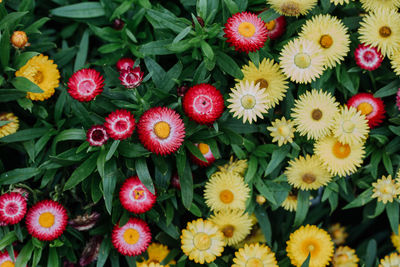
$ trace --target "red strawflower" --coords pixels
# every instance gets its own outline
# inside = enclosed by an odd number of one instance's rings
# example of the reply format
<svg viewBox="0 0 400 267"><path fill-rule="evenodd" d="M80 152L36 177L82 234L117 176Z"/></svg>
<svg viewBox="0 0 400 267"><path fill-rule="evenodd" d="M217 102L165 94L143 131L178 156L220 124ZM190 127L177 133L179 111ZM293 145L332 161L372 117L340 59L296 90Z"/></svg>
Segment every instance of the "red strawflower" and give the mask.
<svg viewBox="0 0 400 267"><path fill-rule="evenodd" d="M266 23L265 22L265 26L267 29L268 30L267 35L269 39L274 40L278 38L283 35L286 29L286 21L284 16L281 16L277 18Z"/></svg>
<svg viewBox="0 0 400 267"><path fill-rule="evenodd" d="M267 30L263 21L255 14L248 12L240 12L242 13L237 13L228 19L224 29L225 35L223 36L227 38L227 42L231 44L230 45L235 47L235 50L242 51L247 53L256 51L263 47L268 37Z"/></svg>
<svg viewBox="0 0 400 267"><path fill-rule="evenodd" d="M0 267L14 267L15 265L15 261L17 259L18 255L18 254L14 249L14 258L15 260L13 260L6 249L2 253L0 250Z"/></svg>
<svg viewBox="0 0 400 267"><path fill-rule="evenodd" d="M138 135L141 142L145 148L154 153L161 155L165 155L176 152L182 144L185 136L185 128L182 120L177 112L167 107L155 107L144 112L139 121L138 126Z"/></svg>
<svg viewBox="0 0 400 267"><path fill-rule="evenodd" d="M90 146L101 146L106 143L109 137L106 130L106 127L102 125L94 125L88 130L86 135L87 137L87 141L89 142Z"/></svg>
<svg viewBox="0 0 400 267"><path fill-rule="evenodd" d="M348 100L347 105L354 107L360 111L361 113L365 115L369 125L371 129L377 126L381 123L385 116L385 107L383 101L379 98L374 97L372 93L358 93L352 97Z"/></svg>
<svg viewBox="0 0 400 267"><path fill-rule="evenodd" d="M144 252L147 248L151 240L151 233L149 228L146 222L140 219L136 218L130 218L126 224L121 227L117 224L114 227L111 238L112 238L112 243L119 253L126 256L136 256Z"/></svg>
<svg viewBox="0 0 400 267"><path fill-rule="evenodd" d="M75 99L81 102L85 102L93 100L96 96L102 93L104 84L104 80L102 75L97 71L93 69L82 69L75 72L70 78L68 82L68 93Z"/></svg>
<svg viewBox="0 0 400 267"><path fill-rule="evenodd" d="M195 144L199 149L202 154L207 161L206 162L198 158L192 154L190 154L191 158L196 164L200 166L207 167L211 165L216 160L210 148L207 144L203 143L198 143L200 144Z"/></svg>
<svg viewBox="0 0 400 267"><path fill-rule="evenodd" d="M109 114L107 118L105 118L106 122L104 124L105 127L107 132L110 137L116 140L122 140L127 138L131 136L135 128L135 119L133 115L128 111L123 109L119 110L117 110Z"/></svg>
<svg viewBox="0 0 400 267"><path fill-rule="evenodd" d="M27 202L25 198L20 194L15 192L10 192L12 193L7 193L0 196L0 221L10 225L15 224L21 221L25 215L27 210Z"/></svg>
<svg viewBox="0 0 400 267"><path fill-rule="evenodd" d="M119 198L122 205L125 209L136 214L140 214L149 211L154 205L156 201L156 195L151 193L143 184L137 176L126 179L120 190L119 194Z"/></svg>
<svg viewBox="0 0 400 267"><path fill-rule="evenodd" d="M213 86L209 84L199 84L190 88L185 94L183 98L183 108L188 117L200 124L211 124L215 122L222 114L224 109L224 100L222 94Z"/></svg>
<svg viewBox="0 0 400 267"><path fill-rule="evenodd" d="M134 65L135 61L133 59L129 58L120 58L116 64L116 66L119 72L122 72L120 71L125 70L132 69Z"/></svg>
<svg viewBox="0 0 400 267"><path fill-rule="evenodd" d="M45 241L51 241L58 238L63 233L66 228L68 220L67 212L65 208L59 203L55 201L51 200L44 200L37 203L31 207L28 211L26 218L26 224L28 232L34 237L40 240Z"/></svg>
<svg viewBox="0 0 400 267"><path fill-rule="evenodd" d="M381 64L383 60L383 57L376 47L360 44L354 52L356 63L360 68L371 71L377 69Z"/></svg>
<svg viewBox="0 0 400 267"><path fill-rule="evenodd" d="M120 76L119 78L121 82L121 84L130 89L138 87L141 83L142 82L144 73L140 71L140 67L138 67L134 68L124 69L120 71Z"/></svg>

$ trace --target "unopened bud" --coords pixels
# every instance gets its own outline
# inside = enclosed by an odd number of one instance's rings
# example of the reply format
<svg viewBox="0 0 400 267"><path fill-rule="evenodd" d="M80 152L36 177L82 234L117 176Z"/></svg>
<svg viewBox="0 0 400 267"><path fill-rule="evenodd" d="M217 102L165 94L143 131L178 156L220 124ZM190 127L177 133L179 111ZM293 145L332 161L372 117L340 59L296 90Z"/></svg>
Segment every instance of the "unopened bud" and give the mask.
<svg viewBox="0 0 400 267"><path fill-rule="evenodd" d="M11 41L12 45L16 48L23 48L30 45L28 42L28 38L25 32L23 31L14 31L14 32L11 37Z"/></svg>
<svg viewBox="0 0 400 267"><path fill-rule="evenodd" d="M256 200L256 202L260 205L264 204L266 201L265 197L261 196L262 195L257 195Z"/></svg>

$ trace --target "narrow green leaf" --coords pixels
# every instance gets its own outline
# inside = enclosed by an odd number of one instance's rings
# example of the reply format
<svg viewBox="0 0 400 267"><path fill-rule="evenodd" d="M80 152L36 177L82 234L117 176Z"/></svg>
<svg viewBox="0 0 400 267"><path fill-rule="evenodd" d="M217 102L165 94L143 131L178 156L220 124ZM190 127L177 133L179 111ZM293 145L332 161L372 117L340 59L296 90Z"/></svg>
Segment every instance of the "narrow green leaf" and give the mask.
<svg viewBox="0 0 400 267"><path fill-rule="evenodd" d="M206 18L207 16L207 0L197 0L196 9L198 17L199 16L203 18Z"/></svg>
<svg viewBox="0 0 400 267"><path fill-rule="evenodd" d="M192 202L193 198L193 182L192 171L191 171L189 162L186 160L185 168L184 171L183 176L179 176L180 186L181 184L181 193L183 205L188 209L192 208L191 207Z"/></svg>
<svg viewBox="0 0 400 267"><path fill-rule="evenodd" d="M254 156L250 156L248 167L244 179L245 177L245 182L248 183L252 180L258 168L258 161L256 157Z"/></svg>
<svg viewBox="0 0 400 267"><path fill-rule="evenodd" d="M150 152L141 145L139 144L130 143L126 142L124 142L119 145L118 150L121 155L128 158L133 158L142 157L151 154L151 152Z"/></svg>
<svg viewBox="0 0 400 267"><path fill-rule="evenodd" d="M91 174L96 167L96 164L98 153L94 153L76 169L75 170L67 181L64 186L64 191L67 190L71 189L84 180Z"/></svg>
<svg viewBox="0 0 400 267"><path fill-rule="evenodd" d="M373 198L371 198L372 194L373 194L372 187L366 190L362 193L355 199L344 207L343 209L347 209L364 206L366 204L373 200Z"/></svg>
<svg viewBox="0 0 400 267"><path fill-rule="evenodd" d="M114 140L114 141L111 146L106 156L106 161L110 160L112 156L113 156L115 152L118 147L119 143L120 145L120 140Z"/></svg>
<svg viewBox="0 0 400 267"><path fill-rule="evenodd" d="M368 242L367 249L365 255L365 267L371 267L375 266L376 259L377 253L377 244L375 240L376 239L372 239Z"/></svg>
<svg viewBox="0 0 400 267"><path fill-rule="evenodd" d="M113 192L114 194L116 184L118 177L118 171L116 161L115 159L108 161L105 165L105 172L103 180L102 178L103 186L104 199L106 206L106 208L109 214L111 214L112 208Z"/></svg>
<svg viewBox="0 0 400 267"><path fill-rule="evenodd" d="M108 238L104 238L101 244L99 251L97 260L96 267L103 267L105 264L108 257L110 253L111 247L111 242Z"/></svg>
<svg viewBox="0 0 400 267"><path fill-rule="evenodd" d="M57 251L58 250L54 247L50 247L49 250L49 255L47 265L47 267L57 267L61 264L59 264L59 259Z"/></svg>
<svg viewBox="0 0 400 267"><path fill-rule="evenodd" d="M192 29L192 26L189 26L187 27L176 36L172 42L172 44L173 44L177 43L183 39L189 34Z"/></svg>
<svg viewBox="0 0 400 267"><path fill-rule="evenodd" d="M253 180L255 182L253 182L258 191L270 202L275 205L277 205L273 192L270 189L262 180L260 176L256 176Z"/></svg>
<svg viewBox="0 0 400 267"><path fill-rule="evenodd" d="M115 19L116 18L118 18L130 9L132 6L133 1L131 0L127 1L125 0L115 9L110 19L109 20L111 21Z"/></svg>
<svg viewBox="0 0 400 267"><path fill-rule="evenodd" d="M265 171L265 175L268 175L273 172L278 165L283 161L288 154L290 150L290 146L285 146L273 151L270 162L269 162L266 170Z"/></svg>
<svg viewBox="0 0 400 267"><path fill-rule="evenodd" d="M235 14L239 12L239 8L236 3L232 0L224 0L224 2L228 9L231 14Z"/></svg>
<svg viewBox="0 0 400 267"><path fill-rule="evenodd" d="M200 160L206 162L208 161L206 160L201 152L198 147L191 142L190 141L186 141L185 144L186 148L190 151L190 153Z"/></svg>
<svg viewBox="0 0 400 267"><path fill-rule="evenodd" d="M10 232L1 237L0 242L0 251L3 251L5 247L6 247L11 244L15 241L17 240L16 232L12 231Z"/></svg>
<svg viewBox="0 0 400 267"><path fill-rule="evenodd" d="M82 68L83 68L84 64L85 64L88 52L89 44L89 29L86 29L83 34L81 40L78 52L76 56L76 57L74 65L74 71L76 71Z"/></svg>
<svg viewBox="0 0 400 267"><path fill-rule="evenodd" d="M104 8L102 6L99 2L82 2L80 3L64 6L50 10L50 14L54 16L70 18L92 18L104 16L105 14Z"/></svg>
<svg viewBox="0 0 400 267"><path fill-rule="evenodd" d="M25 141L34 139L39 137L43 135L50 130L47 128L34 128L32 129L27 129L18 131L15 133L11 135L6 136L2 138L0 138L0 142L8 143Z"/></svg>
<svg viewBox="0 0 400 267"><path fill-rule="evenodd" d="M13 12L6 15L0 22L0 31L3 30L11 25L24 16L29 12L27 11L23 12Z"/></svg>
<svg viewBox="0 0 400 267"><path fill-rule="evenodd" d="M400 80L397 79L393 81L384 86L374 93L374 97L380 98L389 96L394 95L396 94L400 85Z"/></svg>
<svg viewBox="0 0 400 267"><path fill-rule="evenodd" d="M201 49L204 55L211 60L214 58L214 54L213 50L209 44L203 40L200 45L201 45Z"/></svg>
<svg viewBox="0 0 400 267"><path fill-rule="evenodd" d="M309 267L310 260L311 256L311 254L309 253L306 259L301 266L302 267Z"/></svg>
<svg viewBox="0 0 400 267"><path fill-rule="evenodd" d="M102 177L103 179L104 175L104 168L106 160L106 156L107 152L104 147L102 147L99 155L96 162L97 168L97 170L101 178Z"/></svg>
<svg viewBox="0 0 400 267"><path fill-rule="evenodd" d="M230 75L234 77L234 78L241 79L243 78L243 74L239 66L238 65L231 57L224 53L219 51L216 51L216 55L217 57L216 62L220 69Z"/></svg>
<svg viewBox="0 0 400 267"><path fill-rule="evenodd" d="M51 19L47 17L43 17L38 20L37 20L26 28L25 31L28 34L32 34L34 33L39 34L41 33L38 29L43 26L46 22L50 20Z"/></svg>
<svg viewBox="0 0 400 267"><path fill-rule="evenodd" d="M63 131L56 136L52 144L52 153L55 154L56 154L56 147L58 142L70 140L86 140L86 134L84 130L82 129L69 129Z"/></svg>
<svg viewBox="0 0 400 267"><path fill-rule="evenodd" d="M270 221L265 209L264 210L261 206L257 206L255 209L255 215L258 221L263 234L266 240L268 245L271 246L272 244L272 230Z"/></svg>
<svg viewBox="0 0 400 267"><path fill-rule="evenodd" d="M154 194L155 192L155 190L153 182L149 172L148 169L146 161L144 158L140 158L135 161L136 172L140 180L149 191Z"/></svg>
<svg viewBox="0 0 400 267"><path fill-rule="evenodd" d="M277 18L281 15L274 10L274 9L271 8L264 11L260 14L258 15L264 22L268 22Z"/></svg>
<svg viewBox="0 0 400 267"><path fill-rule="evenodd" d="M34 83L32 82L28 79L24 77L15 77L11 82L15 88L19 90L24 92L43 93L44 91L38 86Z"/></svg>
<svg viewBox="0 0 400 267"><path fill-rule="evenodd" d="M34 247L32 241L33 240L29 240L24 246L20 252L16 260L15 266L26 266L31 257Z"/></svg>
<svg viewBox="0 0 400 267"><path fill-rule="evenodd" d="M304 221L307 215L310 204L310 191L307 191L299 190L298 195L298 200L295 218L294 223L294 227L297 227L301 225Z"/></svg>
<svg viewBox="0 0 400 267"><path fill-rule="evenodd" d="M12 170L1 174L0 177L0 185L4 185L13 184L24 181L38 174L42 171L38 168L30 167L28 168L21 168Z"/></svg>
<svg viewBox="0 0 400 267"><path fill-rule="evenodd" d="M397 201L393 201L386 204L386 210L387 216L389 220L392 231L397 235L399 235L399 204Z"/></svg>
<svg viewBox="0 0 400 267"><path fill-rule="evenodd" d="M10 35L9 31L8 27L2 32L0 42L0 61L3 68L3 69L7 68L9 64L10 54L11 45L10 42ZM8 23L1 24L1 21L0 23L0 27L8 25L7 24ZM5 18L2 20L3 21Z"/></svg>

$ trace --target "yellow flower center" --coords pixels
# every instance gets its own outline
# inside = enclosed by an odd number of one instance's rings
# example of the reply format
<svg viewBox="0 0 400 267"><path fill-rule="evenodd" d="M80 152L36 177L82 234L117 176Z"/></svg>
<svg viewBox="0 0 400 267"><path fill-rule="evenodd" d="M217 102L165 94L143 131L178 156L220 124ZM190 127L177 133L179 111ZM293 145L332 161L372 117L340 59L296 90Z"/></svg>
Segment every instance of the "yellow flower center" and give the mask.
<svg viewBox="0 0 400 267"><path fill-rule="evenodd" d="M337 262L342 263L346 263L349 259L349 257L345 254L341 254L343 255L338 256Z"/></svg>
<svg viewBox="0 0 400 267"><path fill-rule="evenodd" d="M361 114L366 115L370 114L373 110L373 106L370 103L364 102L360 104L359 104L357 108L357 110L361 112Z"/></svg>
<svg viewBox="0 0 400 267"><path fill-rule="evenodd" d="M234 198L234 197L233 193L229 190L225 190L221 191L219 196L222 203L223 202L225 204L229 204L233 202Z"/></svg>
<svg viewBox="0 0 400 267"><path fill-rule="evenodd" d="M124 241L130 245L135 244L139 241L140 235L138 231L134 229L130 228L129 228L124 232L123 237Z"/></svg>
<svg viewBox="0 0 400 267"><path fill-rule="evenodd" d="M307 247L309 252L315 251L313 250L315 249L314 245L311 244Z"/></svg>
<svg viewBox="0 0 400 267"><path fill-rule="evenodd" d="M198 146L198 147L200 151L203 155L207 154L209 151L209 147L208 145L204 143L200 143Z"/></svg>
<svg viewBox="0 0 400 267"><path fill-rule="evenodd" d="M275 20L270 20L272 21L267 22L265 26L266 26L266 28L270 31L274 29L275 29L276 25L276 24Z"/></svg>
<svg viewBox="0 0 400 267"><path fill-rule="evenodd" d="M201 251L207 250L210 248L211 244L211 240L208 234L201 232L202 233L197 233L194 237L193 242L194 246L199 250L203 250Z"/></svg>
<svg viewBox="0 0 400 267"><path fill-rule="evenodd" d="M222 231L225 237L230 238L233 236L235 228L233 227L235 226L229 225L225 225L222 229Z"/></svg>
<svg viewBox="0 0 400 267"><path fill-rule="evenodd" d="M42 72L41 71L37 71L34 75L33 78L35 83L38 84L39 84L43 81L44 77Z"/></svg>
<svg viewBox="0 0 400 267"><path fill-rule="evenodd" d="M379 33L381 37L386 38L390 36L392 32L390 28L391 27L385 26L384 26L379 29Z"/></svg>
<svg viewBox="0 0 400 267"><path fill-rule="evenodd" d="M326 48L328 48L332 46L333 42L333 40L331 36L329 35L322 35L319 42L321 46L321 47Z"/></svg>
<svg viewBox="0 0 400 267"><path fill-rule="evenodd" d="M163 121L160 121L155 124L153 129L156 136L161 139L165 139L169 137L170 133L170 126L167 122Z"/></svg>
<svg viewBox="0 0 400 267"><path fill-rule="evenodd" d="M342 127L345 133L352 133L354 131L355 125L354 123L349 120L345 120L342 125Z"/></svg>
<svg viewBox="0 0 400 267"><path fill-rule="evenodd" d="M285 137L289 135L290 131L289 127L287 125L283 125L279 127L278 126L278 131L280 135Z"/></svg>
<svg viewBox="0 0 400 267"><path fill-rule="evenodd" d="M346 158L350 155L351 151L351 149L349 145L347 144L343 144L339 142L336 142L333 147L332 150L332 151L336 158L342 159Z"/></svg>
<svg viewBox="0 0 400 267"><path fill-rule="evenodd" d="M243 22L239 25L238 30L239 34L243 36L248 38L253 36L255 34L256 28L252 23L248 22Z"/></svg>
<svg viewBox="0 0 400 267"><path fill-rule="evenodd" d="M241 104L244 109L252 109L256 104L256 98L252 95L246 94L248 95L244 95L241 99Z"/></svg>
<svg viewBox="0 0 400 267"><path fill-rule="evenodd" d="M15 266L13 262L6 260L8 261L3 262L0 266L1 267L14 267Z"/></svg>
<svg viewBox="0 0 400 267"><path fill-rule="evenodd" d="M290 16L296 16L300 15L300 5L297 3L293 1L284 1L286 2L282 4L280 8L283 14Z"/></svg>
<svg viewBox="0 0 400 267"><path fill-rule="evenodd" d="M392 192L393 187L392 184L386 184L380 189L382 190L380 190L382 194L391 194Z"/></svg>
<svg viewBox="0 0 400 267"><path fill-rule="evenodd" d="M312 119L316 121L318 121L322 118L323 114L321 110L319 109L314 109L311 114Z"/></svg>
<svg viewBox="0 0 400 267"><path fill-rule="evenodd" d="M134 197L136 200L140 198L144 195L144 191L142 190L134 190Z"/></svg>
<svg viewBox="0 0 400 267"><path fill-rule="evenodd" d="M311 64L311 58L308 54L300 52L301 53L296 54L294 58L294 62L296 66L302 69L304 69L308 68Z"/></svg>
<svg viewBox="0 0 400 267"><path fill-rule="evenodd" d="M310 184L311 184L316 181L316 176L314 174L310 173L305 173L302 177L302 179L305 183Z"/></svg>
<svg viewBox="0 0 400 267"><path fill-rule="evenodd" d="M260 84L260 88L263 89L263 88L267 89L269 85L269 84L266 80L261 78L261 79L256 80L255 83L255 84L259 83Z"/></svg>
<svg viewBox="0 0 400 267"><path fill-rule="evenodd" d="M52 213L48 212L43 212L39 217L39 223L42 227L47 228L49 228L53 226L55 221L55 217Z"/></svg>
<svg viewBox="0 0 400 267"><path fill-rule="evenodd" d="M245 267L263 267L264 265L262 261L258 258L249 258L251 259L247 260Z"/></svg>

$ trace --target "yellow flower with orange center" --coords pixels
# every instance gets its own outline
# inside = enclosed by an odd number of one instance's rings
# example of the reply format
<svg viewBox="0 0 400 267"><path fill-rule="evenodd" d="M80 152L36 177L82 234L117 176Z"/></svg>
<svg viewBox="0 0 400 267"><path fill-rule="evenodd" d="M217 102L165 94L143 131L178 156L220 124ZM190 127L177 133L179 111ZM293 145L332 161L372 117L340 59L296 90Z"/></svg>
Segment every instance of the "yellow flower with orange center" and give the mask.
<svg viewBox="0 0 400 267"><path fill-rule="evenodd" d="M359 259L355 253L355 250L347 246L341 246L337 248L333 257L332 264L333 267L357 267L358 265Z"/></svg>
<svg viewBox="0 0 400 267"><path fill-rule="evenodd" d="M383 176L374 183L372 183L373 189L374 194L370 197L375 198L377 198L381 203L382 201L385 205L387 202L393 202L393 201L396 197L400 195L400 186L392 179L391 175L386 176L388 177Z"/></svg>
<svg viewBox="0 0 400 267"><path fill-rule="evenodd" d="M285 120L287 119L283 116L281 120L277 119L273 122L272 121L272 126L266 128L270 131L270 134L272 138L273 136L272 142L278 142L278 146L282 146L284 144L293 142L295 128L294 130L294 123L290 120Z"/></svg>
<svg viewBox="0 0 400 267"><path fill-rule="evenodd" d="M235 258L233 259L234 265L233 263L232 267L278 267L275 255L268 246L256 243L248 245L245 243L244 248L240 248L235 254Z"/></svg>
<svg viewBox="0 0 400 267"><path fill-rule="evenodd" d="M2 125L0 125L0 138L14 133L18 130L19 126L19 119L12 113L1 113L0 116L0 122L7 122L6 124Z"/></svg>

